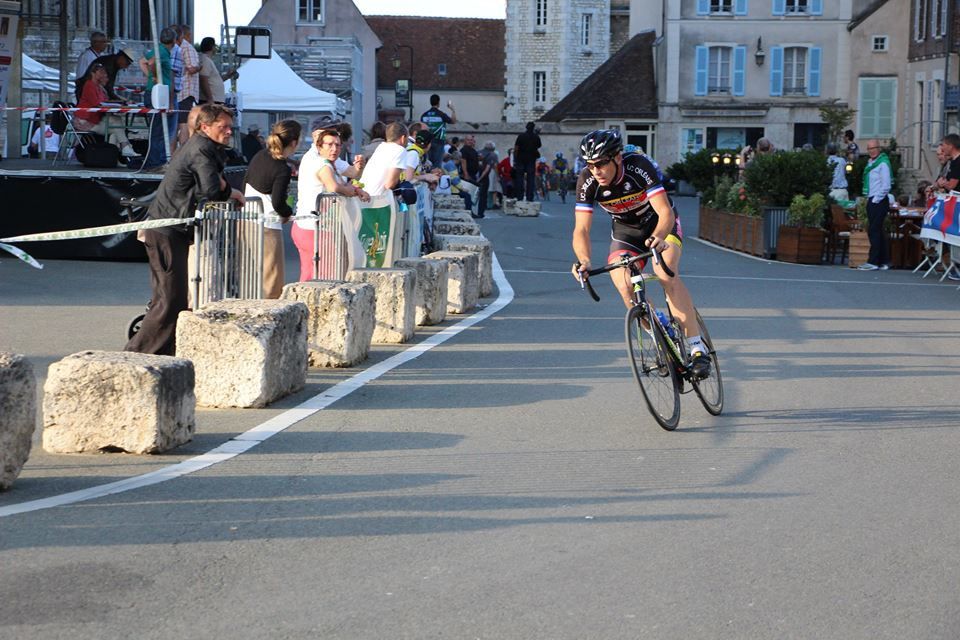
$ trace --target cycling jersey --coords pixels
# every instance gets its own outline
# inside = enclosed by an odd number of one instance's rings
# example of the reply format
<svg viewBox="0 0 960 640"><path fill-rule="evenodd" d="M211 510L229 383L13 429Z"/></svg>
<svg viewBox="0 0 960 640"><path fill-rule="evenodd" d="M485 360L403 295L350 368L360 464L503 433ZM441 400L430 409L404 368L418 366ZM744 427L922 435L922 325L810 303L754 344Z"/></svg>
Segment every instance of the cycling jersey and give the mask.
<svg viewBox="0 0 960 640"><path fill-rule="evenodd" d="M664 178L655 161L644 153L629 153L622 156L623 160L618 173L610 185L601 186L586 166L579 175L577 189L576 212L592 213L596 203L613 218L610 253L623 250L641 252L645 250L645 242L652 234L659 220L658 215L650 203L650 198L665 191L663 184ZM682 236L679 218L675 213L675 221L671 232L666 240L679 246Z"/></svg>

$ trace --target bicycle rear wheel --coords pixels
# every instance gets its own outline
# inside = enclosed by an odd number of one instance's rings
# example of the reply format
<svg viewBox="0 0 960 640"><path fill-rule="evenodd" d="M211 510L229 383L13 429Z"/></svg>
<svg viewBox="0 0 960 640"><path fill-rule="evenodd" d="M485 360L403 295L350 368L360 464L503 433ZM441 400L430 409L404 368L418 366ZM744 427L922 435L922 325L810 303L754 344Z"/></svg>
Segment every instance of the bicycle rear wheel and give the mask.
<svg viewBox="0 0 960 640"><path fill-rule="evenodd" d="M625 324L626 339L632 370L640 387L649 410L659 425L666 430L674 430L679 423L680 407L679 380L674 361L670 356L662 329L649 307L634 306L628 311ZM644 329L641 321L644 317L651 328L651 333Z"/></svg>
<svg viewBox="0 0 960 640"><path fill-rule="evenodd" d="M699 332L703 341L708 348L711 361L711 371L707 378L692 381L693 387L705 409L712 415L720 415L723 408L723 394L722 377L717 354L706 325L700 314L696 310L696 318L699 325Z"/></svg>

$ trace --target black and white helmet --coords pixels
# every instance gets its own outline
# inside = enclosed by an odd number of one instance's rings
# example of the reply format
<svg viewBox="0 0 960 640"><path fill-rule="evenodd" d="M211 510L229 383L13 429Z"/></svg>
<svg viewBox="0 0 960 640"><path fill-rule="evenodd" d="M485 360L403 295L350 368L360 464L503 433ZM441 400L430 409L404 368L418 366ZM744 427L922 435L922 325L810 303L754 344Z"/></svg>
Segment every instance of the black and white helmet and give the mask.
<svg viewBox="0 0 960 640"><path fill-rule="evenodd" d="M622 151L623 147L623 143L621 135L619 131L612 129L601 129L590 132L583 137L580 144L580 154L584 161L589 162L593 162L607 158L612 158Z"/></svg>

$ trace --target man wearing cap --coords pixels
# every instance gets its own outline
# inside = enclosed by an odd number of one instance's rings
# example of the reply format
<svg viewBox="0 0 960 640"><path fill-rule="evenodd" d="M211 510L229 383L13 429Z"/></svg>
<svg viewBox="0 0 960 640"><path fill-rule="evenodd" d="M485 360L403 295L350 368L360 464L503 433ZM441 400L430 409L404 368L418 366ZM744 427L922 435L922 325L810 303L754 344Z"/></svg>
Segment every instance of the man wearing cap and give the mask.
<svg viewBox="0 0 960 640"><path fill-rule="evenodd" d="M85 70L82 76L77 76L76 85L76 95L78 99L82 94L84 85L91 77L91 70L94 63L102 65L107 74L107 83L104 87L110 102L127 103L124 99L116 94L114 87L119 71L128 68L133 61L133 55L131 49L125 49L113 54L103 55L95 59Z"/></svg>
<svg viewBox="0 0 960 640"><path fill-rule="evenodd" d="M258 152L264 148L263 142L258 125L253 124L248 127L247 132L242 138L241 143L241 151L248 164L252 161L253 156Z"/></svg>

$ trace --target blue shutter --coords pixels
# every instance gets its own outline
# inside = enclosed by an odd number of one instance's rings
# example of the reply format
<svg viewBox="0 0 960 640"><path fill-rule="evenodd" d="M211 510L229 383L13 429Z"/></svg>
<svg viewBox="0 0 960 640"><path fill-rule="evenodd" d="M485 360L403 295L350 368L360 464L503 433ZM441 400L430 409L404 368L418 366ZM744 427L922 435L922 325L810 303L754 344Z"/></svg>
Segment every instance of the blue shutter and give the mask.
<svg viewBox="0 0 960 640"><path fill-rule="evenodd" d="M748 0L735 0L735 15L747 15L748 11Z"/></svg>
<svg viewBox="0 0 960 640"><path fill-rule="evenodd" d="M773 4L772 11L773 15L784 15L786 11L785 0L773 0Z"/></svg>
<svg viewBox="0 0 960 640"><path fill-rule="evenodd" d="M810 5L810 13L813 15L823 15L823 4L822 0L811 0Z"/></svg>
<svg viewBox="0 0 960 640"><path fill-rule="evenodd" d="M733 95L738 96L743 96L745 92L745 76L746 46L737 46L734 50L733 79Z"/></svg>
<svg viewBox="0 0 960 640"><path fill-rule="evenodd" d="M808 96L820 96L821 74L821 48L817 47L808 48L809 67L808 92Z"/></svg>
<svg viewBox="0 0 960 640"><path fill-rule="evenodd" d="M783 51L782 47L776 46L771 48L770 96L782 96L783 86Z"/></svg>
<svg viewBox="0 0 960 640"><path fill-rule="evenodd" d="M695 59L696 63L695 82L695 95L706 95L708 87L708 58L709 54L707 46L697 46Z"/></svg>
<svg viewBox="0 0 960 640"><path fill-rule="evenodd" d="M710 13L709 0L697 0L697 15L706 15Z"/></svg>

